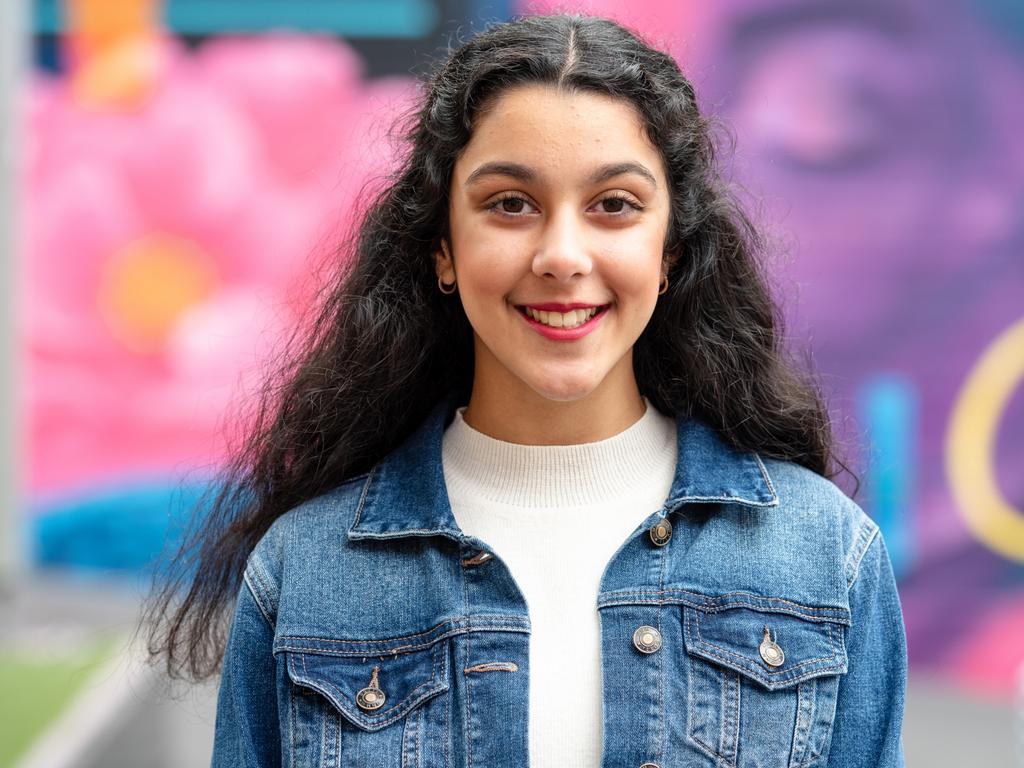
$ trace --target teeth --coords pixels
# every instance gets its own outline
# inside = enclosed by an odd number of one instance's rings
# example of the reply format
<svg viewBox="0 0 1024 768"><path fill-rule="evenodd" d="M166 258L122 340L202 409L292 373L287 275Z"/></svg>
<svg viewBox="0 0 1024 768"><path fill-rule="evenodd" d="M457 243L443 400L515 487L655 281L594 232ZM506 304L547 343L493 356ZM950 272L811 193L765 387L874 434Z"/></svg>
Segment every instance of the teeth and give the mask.
<svg viewBox="0 0 1024 768"><path fill-rule="evenodd" d="M526 307L525 311L531 318L551 327L574 328L586 322L597 312L597 308L582 309L572 310L566 313L541 311Z"/></svg>

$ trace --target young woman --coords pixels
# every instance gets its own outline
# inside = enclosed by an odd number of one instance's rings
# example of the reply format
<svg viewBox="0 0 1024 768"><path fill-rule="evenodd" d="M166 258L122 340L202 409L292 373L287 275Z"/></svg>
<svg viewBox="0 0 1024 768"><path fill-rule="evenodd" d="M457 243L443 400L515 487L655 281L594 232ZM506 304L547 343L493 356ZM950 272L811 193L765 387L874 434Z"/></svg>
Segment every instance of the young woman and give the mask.
<svg viewBox="0 0 1024 768"><path fill-rule="evenodd" d="M180 603L171 587L158 607L167 622L155 646L197 677L211 674L223 659L214 766L466 767L477 766L875 768L902 765L900 734L906 667L903 621L888 556L876 525L828 480L835 462L826 412L817 393L783 358L777 314L758 266L759 238L718 181L709 127L676 63L609 20L555 15L495 25L453 53L434 76L409 135L410 151L393 181L366 212L353 253L283 386L268 390L264 413L182 570L191 586Z"/></svg>

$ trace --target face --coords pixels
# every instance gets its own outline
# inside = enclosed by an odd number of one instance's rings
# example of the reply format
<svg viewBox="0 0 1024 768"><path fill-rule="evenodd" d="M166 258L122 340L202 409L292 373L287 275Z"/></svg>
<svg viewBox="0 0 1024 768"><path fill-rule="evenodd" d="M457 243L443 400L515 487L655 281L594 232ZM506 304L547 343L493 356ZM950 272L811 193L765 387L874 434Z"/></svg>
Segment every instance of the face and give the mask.
<svg viewBox="0 0 1024 768"><path fill-rule="evenodd" d="M450 195L450 242L436 260L438 275L446 283L454 282L475 336L474 394L483 385L504 395L535 396L557 401L578 400L602 388L637 392L632 370L632 348L654 311L660 283L669 266L664 251L669 215L668 187L660 154L645 136L639 115L628 103L592 93L567 94L550 87L530 85L506 91L477 122L471 140L455 164Z"/></svg>

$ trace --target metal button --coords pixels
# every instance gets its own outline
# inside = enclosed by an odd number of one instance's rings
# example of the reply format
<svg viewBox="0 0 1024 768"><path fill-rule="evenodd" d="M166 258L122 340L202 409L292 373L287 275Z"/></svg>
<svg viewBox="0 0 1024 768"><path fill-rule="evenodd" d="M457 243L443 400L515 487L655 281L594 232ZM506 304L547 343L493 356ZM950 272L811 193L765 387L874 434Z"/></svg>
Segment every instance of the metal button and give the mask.
<svg viewBox="0 0 1024 768"><path fill-rule="evenodd" d="M658 764L650 762L648 762L641 765L640 768L661 768Z"/></svg>
<svg viewBox="0 0 1024 768"><path fill-rule="evenodd" d="M649 530L649 535L652 542L657 546L661 547L666 545L672 537L672 524L667 518L663 518L656 523Z"/></svg>
<svg viewBox="0 0 1024 768"><path fill-rule="evenodd" d="M759 651L762 658L770 667L779 667L785 662L785 655L781 647L771 639L769 628L765 625L763 638L759 647Z"/></svg>
<svg viewBox="0 0 1024 768"><path fill-rule="evenodd" d="M386 696L379 686L378 677L379 667L374 667L371 676L371 680L368 686L362 689L357 693L356 700L357 705L362 709L366 711L372 711L380 708L385 702Z"/></svg>
<svg viewBox="0 0 1024 768"><path fill-rule="evenodd" d="M656 652L662 647L662 638L659 631L652 627L644 625L638 628L634 633L633 638L633 642L636 648L643 653L648 654Z"/></svg>

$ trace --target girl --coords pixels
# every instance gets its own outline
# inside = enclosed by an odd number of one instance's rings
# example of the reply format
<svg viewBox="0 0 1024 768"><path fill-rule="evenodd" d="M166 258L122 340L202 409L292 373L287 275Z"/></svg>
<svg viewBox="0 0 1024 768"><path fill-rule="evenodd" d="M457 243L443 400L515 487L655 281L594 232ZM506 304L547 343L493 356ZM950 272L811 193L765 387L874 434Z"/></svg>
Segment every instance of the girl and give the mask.
<svg viewBox="0 0 1024 768"><path fill-rule="evenodd" d="M435 75L409 134L409 152L395 177L366 213L352 254L282 388L266 391L265 410L182 569L191 586L179 603L171 586L157 608L167 619L155 648L199 678L222 668L214 758L215 766L446 766L874 768L902 765L900 733L906 669L903 623L889 560L877 526L828 480L836 464L826 411L817 393L783 358L777 314L758 267L760 239L718 180L709 126L676 63L610 20L554 15L495 25L453 53Z"/></svg>

